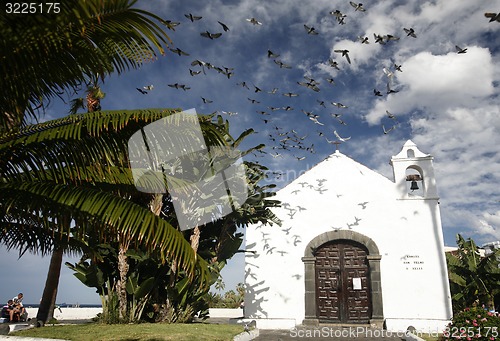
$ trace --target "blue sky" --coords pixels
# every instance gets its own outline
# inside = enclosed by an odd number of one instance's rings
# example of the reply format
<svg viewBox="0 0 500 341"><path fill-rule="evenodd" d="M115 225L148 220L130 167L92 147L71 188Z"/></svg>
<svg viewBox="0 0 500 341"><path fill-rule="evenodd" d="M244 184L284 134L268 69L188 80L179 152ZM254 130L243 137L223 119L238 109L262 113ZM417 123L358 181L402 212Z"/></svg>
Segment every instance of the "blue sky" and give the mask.
<svg viewBox="0 0 500 341"><path fill-rule="evenodd" d="M500 168L500 103L499 99L500 23L490 22L483 14L500 10L500 1L410 1L390 0L364 3L365 12L357 10L347 1L304 1L293 0L261 1L158 1L138 1L137 6L180 24L168 32L173 42L172 49L178 48L189 54L180 56L170 51L139 69L108 78L102 86L107 97L102 101L103 109L169 108L196 109L198 113L218 112L230 120L232 131L235 135L251 127L257 132L247 139L246 147L266 143L266 153L248 156L270 168L270 181L282 187L334 151L335 132L350 139L340 145L340 151L391 179L390 157L398 153L406 140L412 139L423 152L433 154L446 245L454 245L457 232L473 238L479 243L500 240L500 198L498 191ZM37 303L41 296L49 260L27 255L17 262L17 253L2 251L0 261L3 271L18 273L12 280L12 286L2 290L2 301L24 290L27 302ZM64 269L57 302L99 303L98 296L74 279L69 270ZM236 257L223 272L229 290L243 280L243 257ZM65 101L53 100L48 106L44 120L60 117L67 113L70 95L63 95ZM234 68L231 78L213 68L191 65L196 59L220 68ZM218 38L209 39L199 34L206 31L223 34ZM135 89L154 84L154 89L143 95ZM330 13L337 10L345 16L343 25ZM187 85L188 91L169 87L175 83ZM189 13L203 18L192 22L184 16ZM376 43L374 34L385 37L384 44ZM336 50L348 50L350 62ZM313 27L318 35L308 34L304 26ZM405 28L414 30L416 38L407 35ZM262 25L251 24L249 18L256 18ZM457 46L468 49L466 53L457 53ZM268 58L268 49L280 56ZM348 108L337 108L332 102L344 104ZM338 62L338 69L331 66L329 60ZM369 44L363 44L359 38L367 37ZM219 21L230 27L226 33ZM294 93L297 97L286 97L285 93ZM279 67L279 61L292 68ZM381 96L375 96L374 90L380 91ZM388 35L400 38L387 40ZM288 105L294 110L284 110Z"/></svg>

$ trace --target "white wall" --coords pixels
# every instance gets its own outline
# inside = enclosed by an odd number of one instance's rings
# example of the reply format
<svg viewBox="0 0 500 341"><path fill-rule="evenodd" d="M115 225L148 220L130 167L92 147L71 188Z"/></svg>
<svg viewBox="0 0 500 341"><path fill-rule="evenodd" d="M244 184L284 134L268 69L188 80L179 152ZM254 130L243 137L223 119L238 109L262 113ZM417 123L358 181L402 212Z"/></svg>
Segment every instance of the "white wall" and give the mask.
<svg viewBox="0 0 500 341"><path fill-rule="evenodd" d="M435 320L436 323L425 322L426 327L435 324L444 326L451 315L451 310L446 271L444 265L443 241L437 200L399 200L408 196L401 193L402 189L406 190L406 184L395 183L341 154L336 153L278 192L278 198L285 206L274 211L283 221L283 226L251 226L246 230L247 248L256 252L246 254L246 315L251 318L292 319L299 325L304 318L304 265L302 261L306 245L319 234L336 229L353 230L374 240L382 254L381 267L384 313L388 328L400 328L404 325L415 325L415 320Z"/></svg>

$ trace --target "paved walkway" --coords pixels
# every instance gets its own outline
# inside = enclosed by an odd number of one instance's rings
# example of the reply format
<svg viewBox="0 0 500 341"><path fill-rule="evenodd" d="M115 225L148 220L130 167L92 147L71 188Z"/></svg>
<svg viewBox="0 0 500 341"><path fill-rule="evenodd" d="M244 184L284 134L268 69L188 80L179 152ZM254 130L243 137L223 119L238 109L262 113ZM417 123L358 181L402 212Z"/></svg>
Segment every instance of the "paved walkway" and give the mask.
<svg viewBox="0 0 500 341"><path fill-rule="evenodd" d="M350 326L341 327L333 325L321 325L317 327L307 327L301 326L291 330L275 330L259 329L259 336L253 339L260 341L287 341L291 340L320 341L332 340L347 341L394 341L405 340L404 335L389 332L385 330L375 329L368 328L368 325ZM236 324L239 319L231 318L210 318L205 321L209 323L224 324L229 323ZM250 335L247 339L251 339Z"/></svg>
<svg viewBox="0 0 500 341"><path fill-rule="evenodd" d="M323 341L335 339L341 341L389 341L404 340L404 335L396 335L396 333L391 333L384 330L372 329L364 327L354 327L341 329L332 327L321 327L300 328L289 330L259 330L259 336L253 340L264 341L283 341L294 340Z"/></svg>

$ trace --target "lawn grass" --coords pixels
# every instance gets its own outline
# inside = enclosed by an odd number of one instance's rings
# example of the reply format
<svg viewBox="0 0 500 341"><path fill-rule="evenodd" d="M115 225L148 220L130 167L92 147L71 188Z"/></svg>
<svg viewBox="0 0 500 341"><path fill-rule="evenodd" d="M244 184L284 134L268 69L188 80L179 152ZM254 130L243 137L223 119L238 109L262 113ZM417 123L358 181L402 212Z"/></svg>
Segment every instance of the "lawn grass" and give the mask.
<svg viewBox="0 0 500 341"><path fill-rule="evenodd" d="M62 339L80 341L100 340L105 341L121 340L125 341L166 340L232 340L234 336L244 331L241 325L223 324L194 323L190 324L176 324L152 323L118 325L109 325L94 323L87 324L46 326L42 328L34 328L13 333L9 335Z"/></svg>

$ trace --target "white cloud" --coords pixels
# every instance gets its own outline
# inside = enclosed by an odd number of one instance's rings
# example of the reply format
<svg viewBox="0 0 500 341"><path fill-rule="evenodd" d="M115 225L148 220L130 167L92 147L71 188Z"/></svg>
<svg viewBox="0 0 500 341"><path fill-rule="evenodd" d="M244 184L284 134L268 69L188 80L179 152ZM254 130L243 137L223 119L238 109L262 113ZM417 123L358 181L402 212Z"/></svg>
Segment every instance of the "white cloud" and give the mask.
<svg viewBox="0 0 500 341"><path fill-rule="evenodd" d="M474 225L475 230L478 234L483 235L491 239L484 239L487 241L492 241L491 238L495 238L496 240L500 240L500 211L493 214L487 213L483 213L483 219L479 219L475 226Z"/></svg>
<svg viewBox="0 0 500 341"><path fill-rule="evenodd" d="M463 106L471 108L482 105L482 101L494 93L494 66L489 49L478 47L470 47L466 54L449 53L445 55L434 55L427 51L421 52L403 62L404 72L395 72L395 84L392 88L400 89L398 94L378 101L375 106L366 116L367 123L378 125L386 110L398 112L409 113L417 109L433 112L441 112L450 108L457 108Z"/></svg>
<svg viewBox="0 0 500 341"><path fill-rule="evenodd" d="M437 103L440 107L464 105L475 98L488 96L493 92L492 81L493 67L491 57L488 49L477 47L469 47L466 54L451 53L435 56L428 52L422 52L410 58L404 62L405 72L398 74L398 80L403 87L407 87L412 96L416 96L417 100L415 104L427 106Z"/></svg>

